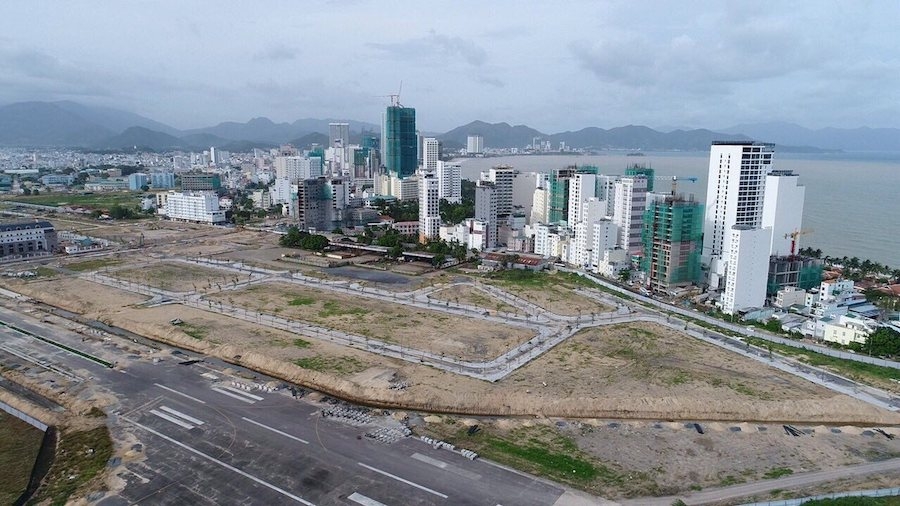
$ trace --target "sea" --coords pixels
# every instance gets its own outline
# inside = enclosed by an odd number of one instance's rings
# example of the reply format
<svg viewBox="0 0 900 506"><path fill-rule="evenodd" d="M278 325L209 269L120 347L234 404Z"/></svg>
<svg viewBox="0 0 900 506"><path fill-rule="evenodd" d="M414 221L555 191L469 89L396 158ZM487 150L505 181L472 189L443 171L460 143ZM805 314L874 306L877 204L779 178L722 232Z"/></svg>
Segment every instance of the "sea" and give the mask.
<svg viewBox="0 0 900 506"><path fill-rule="evenodd" d="M812 154L800 153L779 153L776 148L773 169L792 170L799 175L800 184L806 187L802 229L809 232L798 238L798 247L820 248L824 255L835 257L859 257L900 269L900 153L884 153L880 152ZM497 165L507 165L524 172L546 172L572 165L590 165L599 167L601 174L622 174L632 163L654 168L657 176L679 178L677 192L692 195L700 202L705 201L708 175L708 152L646 152L641 156L630 156L625 151L596 155L529 155L460 159L463 179L477 180L481 172ZM665 179L655 179L655 191L669 191L672 183ZM683 179L697 177L696 183Z"/></svg>

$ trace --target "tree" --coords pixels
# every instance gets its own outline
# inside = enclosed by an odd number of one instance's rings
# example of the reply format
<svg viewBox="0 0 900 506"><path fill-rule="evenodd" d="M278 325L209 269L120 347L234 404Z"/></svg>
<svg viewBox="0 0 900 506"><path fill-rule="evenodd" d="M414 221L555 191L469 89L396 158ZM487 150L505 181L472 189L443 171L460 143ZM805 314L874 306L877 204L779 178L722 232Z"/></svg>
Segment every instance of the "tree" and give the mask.
<svg viewBox="0 0 900 506"><path fill-rule="evenodd" d="M865 345L865 351L874 356L895 356L900 355L900 333L888 327L881 327L867 337Z"/></svg>
<svg viewBox="0 0 900 506"><path fill-rule="evenodd" d="M150 188L148 184L147 186L146 184L141 186L141 190L145 192L149 191Z"/></svg>
<svg viewBox="0 0 900 506"><path fill-rule="evenodd" d="M632 273L630 269L626 269L619 272L619 280L626 283L630 281Z"/></svg>
<svg viewBox="0 0 900 506"><path fill-rule="evenodd" d="M434 256L434 257L432 261L433 266L435 267L439 267L443 265L446 261L446 257L443 253L439 253Z"/></svg>

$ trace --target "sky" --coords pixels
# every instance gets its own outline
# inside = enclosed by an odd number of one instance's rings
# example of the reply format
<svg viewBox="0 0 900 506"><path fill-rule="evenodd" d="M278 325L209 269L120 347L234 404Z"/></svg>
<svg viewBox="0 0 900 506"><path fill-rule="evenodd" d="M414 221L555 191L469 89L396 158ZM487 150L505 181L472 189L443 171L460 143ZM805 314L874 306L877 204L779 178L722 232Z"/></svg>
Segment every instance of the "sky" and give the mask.
<svg viewBox="0 0 900 506"><path fill-rule="evenodd" d="M475 120L527 125L547 133L597 126L605 128L634 124L653 127L724 128L739 124L784 121L808 127L900 127L900 1L721 1L477 1L305 0L301 1L157 0L4 0L0 5L0 104L31 100L68 100L129 110L184 130L264 116L278 122L307 118L351 119L378 123L391 94L401 91L400 103L417 109L417 125L424 131L442 132Z"/></svg>

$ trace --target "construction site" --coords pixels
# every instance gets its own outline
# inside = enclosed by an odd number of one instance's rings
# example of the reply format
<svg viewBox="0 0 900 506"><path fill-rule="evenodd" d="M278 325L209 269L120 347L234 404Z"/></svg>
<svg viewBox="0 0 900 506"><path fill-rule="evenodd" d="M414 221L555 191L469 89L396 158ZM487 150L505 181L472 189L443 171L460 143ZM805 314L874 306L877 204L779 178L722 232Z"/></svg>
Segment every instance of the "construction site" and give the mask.
<svg viewBox="0 0 900 506"><path fill-rule="evenodd" d="M496 460L605 497L618 498L665 495L900 457L900 442L873 430L900 426L900 413L829 387L813 368L764 350L718 340L708 328L641 305L566 275L546 274L537 282L523 283L464 270L434 271L416 275L370 267L361 259L337 270L296 261L308 253L279 247L276 233L159 222L119 225L57 220L59 228L73 227L83 234L114 241L119 247L86 256L38 261L28 266L39 274L31 279L5 279L3 287L30 300L3 305L47 313L64 311L145 337L150 342L224 360L326 396L411 416L418 434L462 442ZM506 444L522 444L565 455L593 470L587 478L572 478L535 463L528 455L501 451ZM840 487L900 486L899 472L888 472L875 477L854 477L842 482L799 488L789 493L821 492ZM130 362L150 360L149 355L136 351L116 359L116 368L128 369ZM900 391L895 381L876 385L895 397ZM677 278L659 279L660 290ZM758 499L788 497L784 491Z"/></svg>

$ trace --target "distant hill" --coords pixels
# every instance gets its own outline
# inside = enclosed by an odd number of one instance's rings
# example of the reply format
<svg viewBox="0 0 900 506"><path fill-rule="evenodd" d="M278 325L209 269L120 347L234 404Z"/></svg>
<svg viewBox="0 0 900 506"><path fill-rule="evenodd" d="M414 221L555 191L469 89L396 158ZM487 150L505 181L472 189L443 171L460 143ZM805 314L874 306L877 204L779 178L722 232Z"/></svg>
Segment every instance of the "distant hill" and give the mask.
<svg viewBox="0 0 900 506"><path fill-rule="evenodd" d="M0 145L13 146L81 146L90 145L117 132L85 118L54 103L40 102L22 102L0 107Z"/></svg>
<svg viewBox="0 0 900 506"><path fill-rule="evenodd" d="M319 146L326 147L329 141L329 136L325 134L317 132L313 132L289 141L288 143L299 149L309 149L314 144L318 144Z"/></svg>
<svg viewBox="0 0 900 506"><path fill-rule="evenodd" d="M301 119L291 123L275 123L264 117L258 117L245 123L233 122L224 122L212 127L189 130L184 133L189 134L211 134L228 140L246 140L282 144L314 132L327 135L329 131L329 123L338 122L348 122L352 132L369 131L380 131L379 127L370 123L355 121L345 121L329 119ZM326 137L325 145L329 141Z"/></svg>
<svg viewBox="0 0 900 506"><path fill-rule="evenodd" d="M468 135L481 135L484 139L484 146L489 147L501 148L514 147L522 147L531 143L534 137L546 138L547 135L525 125L512 126L505 122L492 124L482 121L474 121L468 124L456 128L438 136L439 140L444 141L446 147L448 141L466 147Z"/></svg>
<svg viewBox="0 0 900 506"><path fill-rule="evenodd" d="M363 133L379 135L379 125L362 121L306 118L289 123L276 123L265 117L254 118L246 122L224 122L214 126L183 131L134 113L111 108L90 106L68 101L53 102L21 102L0 107L0 146L60 146L105 149L182 149L201 150L213 146L232 151L244 151L254 147L267 148L287 142L304 148L314 143L327 146L330 122L346 122L350 124L351 142L359 142ZM547 134L528 126L474 121L436 136L448 151L465 147L468 135L478 134L484 137L486 147L499 148L526 147L537 137L557 148L561 142L572 148L663 150L707 150L713 140L757 140L777 143L781 151L812 152L827 150L867 151L900 151L900 129L863 127L854 129L828 128L813 130L789 123L767 123L738 125L718 132L705 129L677 129L662 132L645 126L631 125L608 129L589 127L578 130Z"/></svg>
<svg viewBox="0 0 900 506"><path fill-rule="evenodd" d="M185 149L191 147L185 143L182 139L162 132L153 131L143 127L130 127L123 132L115 136L103 140L94 144L93 147L100 149L110 149L115 150L119 149L128 150L136 148L140 150L157 151L162 151L176 149Z"/></svg>
<svg viewBox="0 0 900 506"><path fill-rule="evenodd" d="M800 146L812 146L828 149L836 149L850 151L900 151L900 129L894 128L876 128L862 127L853 129L827 128L815 130L806 128L795 124L784 122L770 122L766 123L744 124L731 127L723 130L730 133L741 132L750 136L781 144Z"/></svg>

